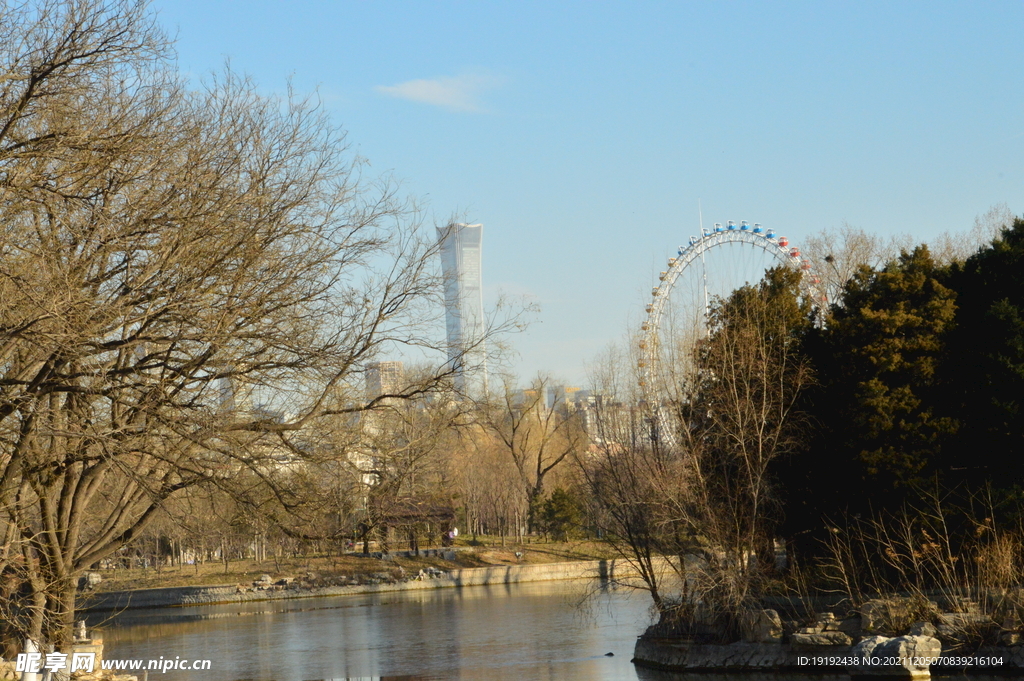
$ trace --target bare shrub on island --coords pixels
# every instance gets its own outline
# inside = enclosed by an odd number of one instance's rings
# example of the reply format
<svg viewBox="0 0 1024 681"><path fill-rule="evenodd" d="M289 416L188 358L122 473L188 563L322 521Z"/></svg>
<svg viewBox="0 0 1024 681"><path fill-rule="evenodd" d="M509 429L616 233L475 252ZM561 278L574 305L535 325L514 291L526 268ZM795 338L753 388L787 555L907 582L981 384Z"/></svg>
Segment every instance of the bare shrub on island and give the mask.
<svg viewBox="0 0 1024 681"><path fill-rule="evenodd" d="M759 285L743 287L713 306L707 336L693 347L693 371L675 388L676 394L656 405L622 406L616 414L599 415L602 443L595 455L581 461L606 538L637 567L662 617L661 632L729 639L736 634L743 611L756 606L775 580L775 524L780 512L772 476L772 463L800 445L800 417L794 409L799 394L811 382L811 372L799 349L799 333L811 322L810 306L799 297L799 274L788 269L775 269ZM672 427L675 435L671 446L658 428ZM661 574L662 556L672 568L669 575ZM645 436L630 437L638 428Z"/></svg>

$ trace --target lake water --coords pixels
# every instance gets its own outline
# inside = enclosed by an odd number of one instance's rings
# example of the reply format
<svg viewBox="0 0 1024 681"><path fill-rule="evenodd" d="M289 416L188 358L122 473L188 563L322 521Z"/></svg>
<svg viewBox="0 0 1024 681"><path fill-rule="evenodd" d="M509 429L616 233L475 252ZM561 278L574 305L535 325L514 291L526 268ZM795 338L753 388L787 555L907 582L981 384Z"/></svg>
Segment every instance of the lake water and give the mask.
<svg viewBox="0 0 1024 681"><path fill-rule="evenodd" d="M102 623L106 659L210 659L209 671L149 672L150 680L196 679L202 681L308 681L326 679L570 679L623 680L671 678L637 671L630 661L636 638L651 621L650 598L645 592L600 587L596 582L544 582L428 590L184 608L127 611ZM101 616L96 613L89 624L98 624Z"/></svg>
<svg viewBox="0 0 1024 681"><path fill-rule="evenodd" d="M150 671L149 681L318 681L326 679L463 679L468 680L735 681L849 681L849 677L788 674L675 674L635 668L630 661L635 641L651 621L650 597L644 592L608 588L594 582L547 582L398 592L210 606L127 611L114 617L93 613L88 624L101 627L106 659L160 659L211 660L209 671ZM998 681L992 677L972 676L969 681Z"/></svg>

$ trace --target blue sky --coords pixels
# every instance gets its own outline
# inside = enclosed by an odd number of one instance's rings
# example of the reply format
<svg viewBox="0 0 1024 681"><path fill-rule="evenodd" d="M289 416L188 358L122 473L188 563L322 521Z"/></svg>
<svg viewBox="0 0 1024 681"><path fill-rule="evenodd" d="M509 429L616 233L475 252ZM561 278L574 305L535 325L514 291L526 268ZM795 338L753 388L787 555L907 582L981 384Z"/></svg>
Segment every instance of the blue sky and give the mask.
<svg viewBox="0 0 1024 681"><path fill-rule="evenodd" d="M156 0L153 5L166 29L176 35L180 69L198 75L219 69L228 58L234 70L249 74L266 93L285 93L289 77L298 92L318 91L328 111L376 172L392 172L438 222L454 214L484 225L484 284L492 302L499 291L528 296L541 307L532 327L513 341L520 354L513 367L525 379L541 370L574 384L584 381L584 364L638 321L657 272L676 246L697 232L697 204L701 201L705 223L746 220L774 228L794 241L845 222L881 234L908 232L921 241L946 231L966 231L992 205L1004 202L1019 215L1024 206L1024 3L866 2L308 2Z"/></svg>

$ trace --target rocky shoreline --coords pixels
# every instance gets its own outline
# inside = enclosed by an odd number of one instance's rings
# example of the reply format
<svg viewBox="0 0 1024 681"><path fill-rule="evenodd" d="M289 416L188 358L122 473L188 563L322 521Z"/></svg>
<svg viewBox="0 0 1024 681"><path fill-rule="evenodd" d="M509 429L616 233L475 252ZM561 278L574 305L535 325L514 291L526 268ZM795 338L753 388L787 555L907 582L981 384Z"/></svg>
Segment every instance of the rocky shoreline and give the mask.
<svg viewBox="0 0 1024 681"><path fill-rule="evenodd" d="M884 651L876 650L866 658L853 646L820 646L810 647L779 643L756 643L740 641L729 644L703 644L678 640L641 637L636 644L633 662L640 666L674 672L795 672L803 674L848 674L852 676L883 676L909 678L923 678L931 674L948 675L974 674L1016 676L1024 676L1024 648L986 647L968 655L940 654L936 656L940 663L931 663L929 668L908 669L902 666L881 664L864 664L862 660L874 658L881 661L907 658L887 658ZM860 660L861 664L850 664L855 660ZM902 642L897 642L894 647L899 648Z"/></svg>
<svg viewBox="0 0 1024 681"><path fill-rule="evenodd" d="M795 672L803 674L848 674L853 677L927 678L931 673L1024 676L1024 648L1018 637L1003 636L1002 645L977 647L966 653L962 648L943 651L942 639L948 637L950 624L964 617L964 613L942 613L938 627L930 622L917 622L902 636L872 635L878 606L871 602L861 616L838 620L830 613L821 613L814 624L796 629L786 627L775 610L752 611L741 622L742 640L729 643L709 643L658 634L659 625L654 625L637 640L633 662L639 666L675 672Z"/></svg>

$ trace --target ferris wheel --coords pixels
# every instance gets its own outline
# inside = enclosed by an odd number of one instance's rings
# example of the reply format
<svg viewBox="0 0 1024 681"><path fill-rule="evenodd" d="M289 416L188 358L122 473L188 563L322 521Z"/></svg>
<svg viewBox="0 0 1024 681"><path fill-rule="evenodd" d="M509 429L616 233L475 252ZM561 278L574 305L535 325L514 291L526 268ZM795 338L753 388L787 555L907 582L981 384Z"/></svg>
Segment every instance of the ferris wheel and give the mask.
<svg viewBox="0 0 1024 681"><path fill-rule="evenodd" d="M814 274L811 264L788 239L761 225L730 221L724 226L718 222L710 229L702 228L700 236L690 237L689 244L680 246L675 257L669 258L666 270L660 272L658 284L651 289L652 301L646 305L646 317L641 326L638 360L638 379L642 394L653 412L661 440L674 443L672 429L667 427L663 404L676 398L672 393L680 385L689 371L696 343L707 334L709 312L715 300L726 297L739 287L758 282L769 268L781 265L800 270L802 294L819 306L826 303L818 277Z"/></svg>

